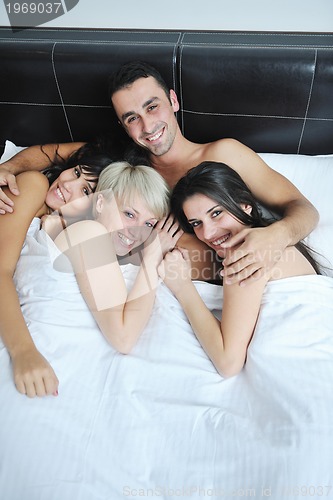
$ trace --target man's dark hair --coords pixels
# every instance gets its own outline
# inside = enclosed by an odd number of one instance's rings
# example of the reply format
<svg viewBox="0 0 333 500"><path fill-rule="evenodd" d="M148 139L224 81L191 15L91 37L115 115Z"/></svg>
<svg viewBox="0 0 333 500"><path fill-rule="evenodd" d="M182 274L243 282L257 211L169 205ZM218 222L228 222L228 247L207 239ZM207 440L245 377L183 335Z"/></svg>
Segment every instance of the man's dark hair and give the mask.
<svg viewBox="0 0 333 500"><path fill-rule="evenodd" d="M170 101L170 97L169 88L165 81L157 69L147 63L140 61L133 61L123 65L110 77L109 84L109 96L111 100L113 95L113 94L118 91L127 87L134 83L137 79L144 78L153 77L161 88L162 88Z"/></svg>

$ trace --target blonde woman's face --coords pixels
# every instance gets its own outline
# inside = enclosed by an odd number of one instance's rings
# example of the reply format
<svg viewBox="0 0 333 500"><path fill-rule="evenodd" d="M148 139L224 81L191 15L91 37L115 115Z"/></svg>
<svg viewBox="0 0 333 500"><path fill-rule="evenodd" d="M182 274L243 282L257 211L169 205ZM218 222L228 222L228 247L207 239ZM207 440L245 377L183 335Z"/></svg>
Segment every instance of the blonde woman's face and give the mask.
<svg viewBox="0 0 333 500"><path fill-rule="evenodd" d="M141 196L135 194L130 204L114 197L109 201L99 193L96 205L97 219L101 224L103 224L112 235L115 249L117 255L122 256L126 255L132 250L144 243L151 233L154 226L158 220L156 216L147 206Z"/></svg>

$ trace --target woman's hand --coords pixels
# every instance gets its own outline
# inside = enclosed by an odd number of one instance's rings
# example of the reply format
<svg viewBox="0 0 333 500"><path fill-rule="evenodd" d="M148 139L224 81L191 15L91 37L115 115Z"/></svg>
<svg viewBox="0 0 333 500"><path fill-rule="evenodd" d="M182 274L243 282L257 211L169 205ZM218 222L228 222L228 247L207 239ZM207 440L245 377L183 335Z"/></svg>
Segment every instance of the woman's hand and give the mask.
<svg viewBox="0 0 333 500"><path fill-rule="evenodd" d="M21 394L25 394L29 397L32 398L36 396L43 397L41 396L52 395L57 396L59 383L54 371L48 361L35 349L22 352L12 357L14 380L17 389Z"/></svg>
<svg viewBox="0 0 333 500"><path fill-rule="evenodd" d="M66 227L65 219L56 212L53 213L48 215L41 216L41 227L50 237L53 241Z"/></svg>
<svg viewBox="0 0 333 500"><path fill-rule="evenodd" d="M166 254L166 253L173 249L184 232L179 227L178 221L175 220L171 214L169 216L159 221L154 228L150 236L146 241L144 245L144 253L143 251L144 258L155 258L158 265Z"/></svg>
<svg viewBox="0 0 333 500"><path fill-rule="evenodd" d="M7 186L12 194L16 195L20 194L16 182L16 177L6 168L0 165L0 186ZM14 204L12 200L5 194L0 187L0 215L7 213L12 213Z"/></svg>
<svg viewBox="0 0 333 500"><path fill-rule="evenodd" d="M191 283L191 263L189 253L186 249L177 248L167 253L158 268L159 277L163 280L167 287L173 292L176 297L180 290L181 291L186 284Z"/></svg>

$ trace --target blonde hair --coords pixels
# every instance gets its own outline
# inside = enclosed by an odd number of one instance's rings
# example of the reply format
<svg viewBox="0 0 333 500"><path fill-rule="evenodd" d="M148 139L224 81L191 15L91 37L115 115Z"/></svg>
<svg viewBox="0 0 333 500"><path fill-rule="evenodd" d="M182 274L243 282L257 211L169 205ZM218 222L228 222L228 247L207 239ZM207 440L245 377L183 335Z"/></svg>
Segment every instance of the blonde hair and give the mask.
<svg viewBox="0 0 333 500"><path fill-rule="evenodd" d="M126 162L114 162L104 168L99 177L99 179L94 196L103 190L103 196L109 201L114 196L122 201L126 204L131 202L135 195L137 194L143 198L147 206L159 220L169 213L169 203L170 191L168 186L162 176L151 167L143 165L139 165L133 166ZM96 218L95 207L93 211Z"/></svg>

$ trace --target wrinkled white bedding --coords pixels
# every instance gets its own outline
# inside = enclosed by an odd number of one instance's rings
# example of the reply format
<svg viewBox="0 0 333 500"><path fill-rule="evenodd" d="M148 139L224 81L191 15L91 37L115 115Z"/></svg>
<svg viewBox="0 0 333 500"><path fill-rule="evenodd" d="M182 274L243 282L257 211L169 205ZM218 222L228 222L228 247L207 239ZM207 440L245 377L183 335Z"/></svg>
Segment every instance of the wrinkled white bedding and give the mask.
<svg viewBox="0 0 333 500"><path fill-rule="evenodd" d="M309 277L291 278L271 283L267 286L256 332L249 348L246 367L239 376L226 380L220 377L198 343L177 301L163 284L159 286L154 310L149 323L132 353L127 356L116 353L99 332L80 294L73 274L55 272L50 263L58 253L43 231L38 231L38 220L33 220L15 276L25 317L35 342L54 368L60 380L59 396L30 399L19 394L14 387L8 354L1 345L0 354L0 498L4 500L116 500L124 498L223 498L242 497L298 498L297 487L313 499L333 496L333 278ZM222 288L205 283L196 283L201 295L211 309L221 309ZM129 284L133 280L136 271L133 265L126 265L123 272Z"/></svg>

